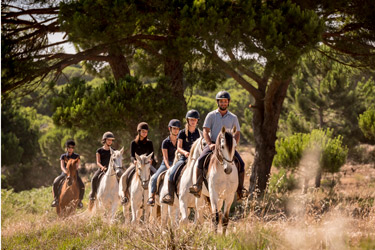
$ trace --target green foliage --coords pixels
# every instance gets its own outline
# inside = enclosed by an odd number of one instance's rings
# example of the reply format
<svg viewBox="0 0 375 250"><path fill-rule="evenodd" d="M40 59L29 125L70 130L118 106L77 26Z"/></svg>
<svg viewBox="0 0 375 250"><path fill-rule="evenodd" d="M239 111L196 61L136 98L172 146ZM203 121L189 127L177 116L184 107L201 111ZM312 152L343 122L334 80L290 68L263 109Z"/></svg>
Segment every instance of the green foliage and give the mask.
<svg viewBox="0 0 375 250"><path fill-rule="evenodd" d="M311 133L307 134L298 133L286 138L279 139L276 143L276 151L277 153L274 158L273 164L278 167L283 167L286 169L293 171L297 168L304 153L314 150L317 150L321 152L318 159L320 168L324 171L332 173L338 172L341 166L345 163L348 151L347 147L342 144L343 137L339 135L333 139L333 131L329 129L326 130L313 130Z"/></svg>
<svg viewBox="0 0 375 250"><path fill-rule="evenodd" d="M269 181L268 191L269 193L282 194L286 193L286 192L294 189L297 185L297 181L295 178L293 173L292 173L288 175L288 171L284 168L280 168L278 173L272 175Z"/></svg>
<svg viewBox="0 0 375 250"><path fill-rule="evenodd" d="M371 108L367 110L364 113L359 115L359 126L364 135L369 139L375 141L375 108Z"/></svg>

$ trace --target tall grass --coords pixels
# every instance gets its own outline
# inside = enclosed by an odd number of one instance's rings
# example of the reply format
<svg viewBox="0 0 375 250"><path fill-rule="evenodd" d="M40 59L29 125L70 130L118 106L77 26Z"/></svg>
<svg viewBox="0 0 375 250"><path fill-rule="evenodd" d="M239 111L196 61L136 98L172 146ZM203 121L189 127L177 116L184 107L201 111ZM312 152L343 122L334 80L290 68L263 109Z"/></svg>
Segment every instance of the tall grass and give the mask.
<svg viewBox="0 0 375 250"><path fill-rule="evenodd" d="M120 208L116 217L116 221L112 224L100 216L90 216L86 210L77 210L77 214L64 220L57 217L55 210L50 207L52 196L50 187L16 193L11 190L2 190L1 197L2 249L375 249L375 225L374 196L375 186L363 188L359 186L358 190L344 190L337 188L323 188L302 194L296 191L288 191L284 193L272 192L260 199L236 204L232 213L227 235L216 234L212 232L209 219L202 225L196 225L192 222L188 226L179 228L173 227L162 228L158 225L143 224L133 225L125 223ZM83 203L87 208L87 197Z"/></svg>

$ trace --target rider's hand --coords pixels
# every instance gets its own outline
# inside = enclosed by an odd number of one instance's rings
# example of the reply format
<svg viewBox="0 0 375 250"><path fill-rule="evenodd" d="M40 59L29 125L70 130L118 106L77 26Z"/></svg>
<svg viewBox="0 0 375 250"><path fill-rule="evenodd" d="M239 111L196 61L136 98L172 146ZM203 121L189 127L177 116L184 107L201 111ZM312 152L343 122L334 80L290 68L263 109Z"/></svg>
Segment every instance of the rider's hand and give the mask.
<svg viewBox="0 0 375 250"><path fill-rule="evenodd" d="M104 167L102 169L103 173L104 172L108 169Z"/></svg>
<svg viewBox="0 0 375 250"><path fill-rule="evenodd" d="M215 148L215 144L213 143L209 145L210 150L213 151Z"/></svg>
<svg viewBox="0 0 375 250"><path fill-rule="evenodd" d="M184 154L187 159L189 156L189 152L187 152Z"/></svg>
<svg viewBox="0 0 375 250"><path fill-rule="evenodd" d="M133 164L134 162L134 165L137 165L137 160L134 160Z"/></svg>

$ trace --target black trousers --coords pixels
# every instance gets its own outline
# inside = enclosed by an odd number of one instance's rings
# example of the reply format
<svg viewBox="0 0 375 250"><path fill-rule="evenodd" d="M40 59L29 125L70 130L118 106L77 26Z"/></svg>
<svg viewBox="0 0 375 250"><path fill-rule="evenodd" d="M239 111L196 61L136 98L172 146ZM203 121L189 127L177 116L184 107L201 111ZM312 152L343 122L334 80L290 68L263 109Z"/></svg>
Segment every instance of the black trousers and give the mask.
<svg viewBox="0 0 375 250"><path fill-rule="evenodd" d="M92 178L91 185L92 190L91 188L90 198L94 198L96 195L99 184L99 177L101 173L102 172L100 168L94 173L94 174Z"/></svg>
<svg viewBox="0 0 375 250"><path fill-rule="evenodd" d="M208 144L203 150L199 158L198 159L198 168L203 169L203 166L206 158L211 152L212 154L212 149L211 151ZM239 174L240 173L244 172L245 163L243 161L241 157L237 151L235 151L235 159L236 157L240 164Z"/></svg>
<svg viewBox="0 0 375 250"><path fill-rule="evenodd" d="M56 178L55 179L53 183L53 190L54 198L57 198L59 194L59 185L63 179L67 177L67 175L63 172ZM84 196L85 188L84 184L82 180L78 174L78 171L77 174L77 179L79 187L80 192L79 195L79 199L82 200Z"/></svg>

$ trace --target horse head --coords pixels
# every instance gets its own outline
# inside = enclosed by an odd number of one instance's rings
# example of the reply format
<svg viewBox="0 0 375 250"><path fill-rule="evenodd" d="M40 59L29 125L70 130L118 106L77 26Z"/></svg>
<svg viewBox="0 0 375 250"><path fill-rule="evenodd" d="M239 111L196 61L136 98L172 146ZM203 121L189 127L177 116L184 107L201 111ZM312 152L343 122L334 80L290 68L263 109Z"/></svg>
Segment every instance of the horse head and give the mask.
<svg viewBox="0 0 375 250"><path fill-rule="evenodd" d="M235 150L237 143L236 145L236 140L234 139L234 135L237 130L235 126L231 131L226 131L225 127L223 126L220 133L219 134L216 141L215 152L214 152L217 158L221 165L223 165L224 171L226 174L230 174L232 171L232 165L234 158Z"/></svg>
<svg viewBox="0 0 375 250"><path fill-rule="evenodd" d="M113 168L114 171L117 176L117 177L121 177L122 173L123 175L124 170L122 166L123 156L124 151L124 147L122 147L121 150L114 150L111 148L110 147L111 155L110 164L110 168Z"/></svg>
<svg viewBox="0 0 375 250"><path fill-rule="evenodd" d="M137 176L139 177L142 184L143 189L148 189L148 185L150 178L150 174L151 158L153 154L154 153L152 153L148 155L144 154L140 156L136 154L135 154L137 162L136 169Z"/></svg>
<svg viewBox="0 0 375 250"><path fill-rule="evenodd" d="M75 159L72 159L68 160L66 170L67 168L67 174L68 186L70 186L72 185L72 181L76 179L77 173L77 167L76 165L79 159L79 158Z"/></svg>

